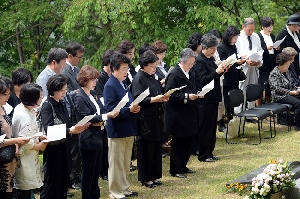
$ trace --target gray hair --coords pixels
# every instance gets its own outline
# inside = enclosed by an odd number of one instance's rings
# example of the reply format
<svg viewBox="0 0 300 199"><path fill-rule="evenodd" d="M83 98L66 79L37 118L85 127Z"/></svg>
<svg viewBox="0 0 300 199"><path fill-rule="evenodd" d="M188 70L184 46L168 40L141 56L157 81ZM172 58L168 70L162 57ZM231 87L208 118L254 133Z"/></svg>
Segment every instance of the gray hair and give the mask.
<svg viewBox="0 0 300 199"><path fill-rule="evenodd" d="M201 43L202 49L207 49L211 47L217 47L219 43L217 39L217 37L210 33L206 33L208 34L204 34L201 39Z"/></svg>
<svg viewBox="0 0 300 199"><path fill-rule="evenodd" d="M187 62L188 58L193 57L195 57L195 54L193 50L189 48L184 48L180 53L179 58L181 63L182 61L183 63Z"/></svg>
<svg viewBox="0 0 300 199"><path fill-rule="evenodd" d="M249 25L254 24L255 26L255 20L252 18L245 18L243 24L245 28L248 24Z"/></svg>
<svg viewBox="0 0 300 199"><path fill-rule="evenodd" d="M295 56L299 53L293 48L291 47L287 47L283 49L282 52L283 53L287 54L291 56Z"/></svg>

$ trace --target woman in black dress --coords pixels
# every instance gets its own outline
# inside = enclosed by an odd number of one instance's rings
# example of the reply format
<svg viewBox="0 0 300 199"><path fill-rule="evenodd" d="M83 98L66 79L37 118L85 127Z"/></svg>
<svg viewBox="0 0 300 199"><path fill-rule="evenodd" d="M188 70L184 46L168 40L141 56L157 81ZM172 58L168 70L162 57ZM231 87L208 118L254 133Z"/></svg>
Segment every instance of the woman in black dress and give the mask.
<svg viewBox="0 0 300 199"><path fill-rule="evenodd" d="M133 79L131 90L134 98L138 97L138 96L148 88L149 88L150 95L145 98L140 104L141 108L140 114L144 116L147 123L150 129L150 133L139 137L138 146L138 179L141 183L147 187L153 187L156 185L161 185L162 183L156 179L162 178L162 168L161 149L161 145L163 138L163 102L168 101L169 97L163 95L162 88L160 82L155 79L154 75L157 67L156 62L158 58L150 49L140 56L139 63L141 68L137 74Z"/></svg>

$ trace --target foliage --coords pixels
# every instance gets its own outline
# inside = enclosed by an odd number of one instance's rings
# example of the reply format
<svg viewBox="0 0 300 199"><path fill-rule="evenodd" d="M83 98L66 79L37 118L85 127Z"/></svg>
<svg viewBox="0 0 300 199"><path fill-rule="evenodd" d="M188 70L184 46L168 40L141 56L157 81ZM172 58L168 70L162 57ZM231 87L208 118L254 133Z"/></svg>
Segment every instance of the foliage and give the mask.
<svg viewBox="0 0 300 199"><path fill-rule="evenodd" d="M255 199L259 198L260 199L269 198L271 194L273 194L281 191L288 188L296 186L295 185L295 180L293 179L292 178L294 174L291 167L289 166L288 165L287 161L284 162L281 158L278 162L275 160L271 160L269 165L264 169L263 173L257 175L257 177L253 178L252 181L252 187L251 192L249 196L245 197L245 199Z"/></svg>

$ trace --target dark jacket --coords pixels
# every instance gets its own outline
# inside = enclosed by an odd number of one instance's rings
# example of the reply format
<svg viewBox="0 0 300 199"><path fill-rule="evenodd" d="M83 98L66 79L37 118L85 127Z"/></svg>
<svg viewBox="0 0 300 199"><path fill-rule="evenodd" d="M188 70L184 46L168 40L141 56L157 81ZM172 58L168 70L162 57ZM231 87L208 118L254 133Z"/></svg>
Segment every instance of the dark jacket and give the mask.
<svg viewBox="0 0 300 199"><path fill-rule="evenodd" d="M103 92L105 83L108 81L109 77L109 75L102 69L101 68L100 75L98 78L98 80L96 84L95 91L98 96L99 97L103 97Z"/></svg>
<svg viewBox="0 0 300 199"><path fill-rule="evenodd" d="M261 42L261 46L264 51L263 52L263 64L259 69L260 72L270 73L274 68L276 65L276 56L278 53L278 51L274 49L274 54L269 54L269 49L268 51L267 46L261 33L259 32L258 31L258 35L260 38ZM272 34L270 34L271 38L274 44L275 40L275 36Z"/></svg>
<svg viewBox="0 0 300 199"><path fill-rule="evenodd" d="M9 98L7 102L11 107L12 105L13 110L7 115L11 118L12 118L14 112L14 108L19 104L21 103L21 100L16 96L15 91L12 91Z"/></svg>
<svg viewBox="0 0 300 199"><path fill-rule="evenodd" d="M131 75L133 79L134 77L135 76L137 72L135 71L135 67L130 63L131 64L128 64L129 68L129 72ZM127 86L129 86L130 88L131 83L132 83L130 79L129 80L128 75L126 79L125 79Z"/></svg>
<svg viewBox="0 0 300 199"><path fill-rule="evenodd" d="M205 94L204 98L198 99L199 104L200 103L217 103L221 101L222 99L221 89L220 84L220 77L221 77L223 73L219 74L216 72L217 66L214 61L215 61L213 57L207 58L201 51L200 53L196 59L196 62L194 66L195 70L196 71L198 88L202 88L213 80L214 80L214 87L212 90Z"/></svg>
<svg viewBox="0 0 300 199"><path fill-rule="evenodd" d="M100 110L100 116L96 113L97 111L96 107L87 94L80 88L78 93L75 97L75 106L81 119L85 117L85 116L92 115L96 114L89 122L92 124L100 122L103 122L102 115L103 114L105 113L104 108L102 104L95 93L95 92L91 91L91 94L95 99L99 106ZM87 129L80 134L79 141L79 147L86 150L102 150L103 148L103 142L102 135L103 131L102 131L100 126L94 126L90 125Z"/></svg>
<svg viewBox="0 0 300 199"><path fill-rule="evenodd" d="M141 102L139 104L141 107L139 114L143 115L147 124L150 129L150 133L147 134L143 136L140 136L141 139L145 139L155 141L161 141L163 138L163 103L156 102L154 103L150 103L151 99L151 97L154 97L163 93L162 90L161 84L155 79L154 75L150 75L141 70L139 70L139 71L133 79L131 87L131 91L134 99L136 98L149 87L150 95L148 96Z"/></svg>
<svg viewBox="0 0 300 199"><path fill-rule="evenodd" d="M277 39L277 40L281 40L282 39L286 36L285 40L280 44L280 49L279 51L281 52L283 48L288 47L293 47L298 53L295 58L293 63L294 63L296 73L298 77L300 73L299 68L300 67L299 60L299 54L300 50L294 41L294 40L290 34L288 32L286 28L285 28L278 34ZM296 35L298 36L297 33Z"/></svg>
<svg viewBox="0 0 300 199"><path fill-rule="evenodd" d="M74 73L70 65L68 64L66 64L66 67L62 70L61 74L68 78L69 80L68 87L68 91L71 91L79 89L80 87L77 81L77 74L78 74L80 69L78 67L74 67L75 72Z"/></svg>
<svg viewBox="0 0 300 199"><path fill-rule="evenodd" d="M64 174L64 172L66 167L69 173L71 166L70 138L69 129L71 125L65 103L62 99L58 102L52 98L48 96L47 99L48 102L44 102L41 109L41 113L42 123L46 134L48 126L54 125L54 121L52 105L56 114L56 115L62 122L66 124L67 129L66 130L66 140L63 142L57 142L60 144L54 145L50 145L50 142L43 153L44 170L47 174Z"/></svg>
<svg viewBox="0 0 300 199"><path fill-rule="evenodd" d="M236 67L240 66L236 63L235 63L229 68L228 72L225 72L224 75L223 86L229 86L236 87L239 85L239 81L238 77L239 75L239 71ZM219 54L219 56L221 60L225 60L230 56L235 53L237 54L237 49L235 45L230 45L223 42L218 46L217 50Z"/></svg>
<svg viewBox="0 0 300 199"><path fill-rule="evenodd" d="M179 65L176 65L172 71L168 75L166 79L165 91L187 85L186 87L171 94L169 101L165 105L165 121L166 133L179 137L187 137L196 135L197 131L197 104L196 100L193 101L187 100L187 103L184 103L185 93L192 93L196 94L195 79L192 72L189 72L189 80L182 71Z"/></svg>
<svg viewBox="0 0 300 199"><path fill-rule="evenodd" d="M137 127L136 114L130 112L130 111L129 107L133 100L133 97L130 91L131 90L124 89L120 83L118 79L116 79L112 74L109 79L105 85L103 95L104 97L105 109L109 112L113 110L125 95L127 93L128 93L129 101L120 111L119 115L115 118L108 118L106 126L107 136L107 137L112 138L121 138L133 136L137 135Z"/></svg>
<svg viewBox="0 0 300 199"><path fill-rule="evenodd" d="M165 78L165 75L164 74L158 66L156 69L156 73L155 74L157 75L158 79L158 81L160 81ZM168 68L167 64L164 64L163 67L166 71L167 72L168 72Z"/></svg>

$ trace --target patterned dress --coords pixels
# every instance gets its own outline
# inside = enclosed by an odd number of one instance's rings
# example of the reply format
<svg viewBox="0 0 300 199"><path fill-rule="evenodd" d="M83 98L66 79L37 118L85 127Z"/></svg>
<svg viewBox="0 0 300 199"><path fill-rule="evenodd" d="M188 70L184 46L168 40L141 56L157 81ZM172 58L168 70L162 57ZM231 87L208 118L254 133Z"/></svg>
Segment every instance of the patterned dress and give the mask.
<svg viewBox="0 0 300 199"><path fill-rule="evenodd" d="M5 164L1 164L0 162L0 192L12 192L14 175L15 173L16 162L15 158L12 162ZM11 124L12 126L11 118L6 114L4 109L2 108L4 107L0 107L1 108L4 110L4 115L0 115L0 128L1 132L0 134L6 134L7 137L11 138L12 136L12 129Z"/></svg>

